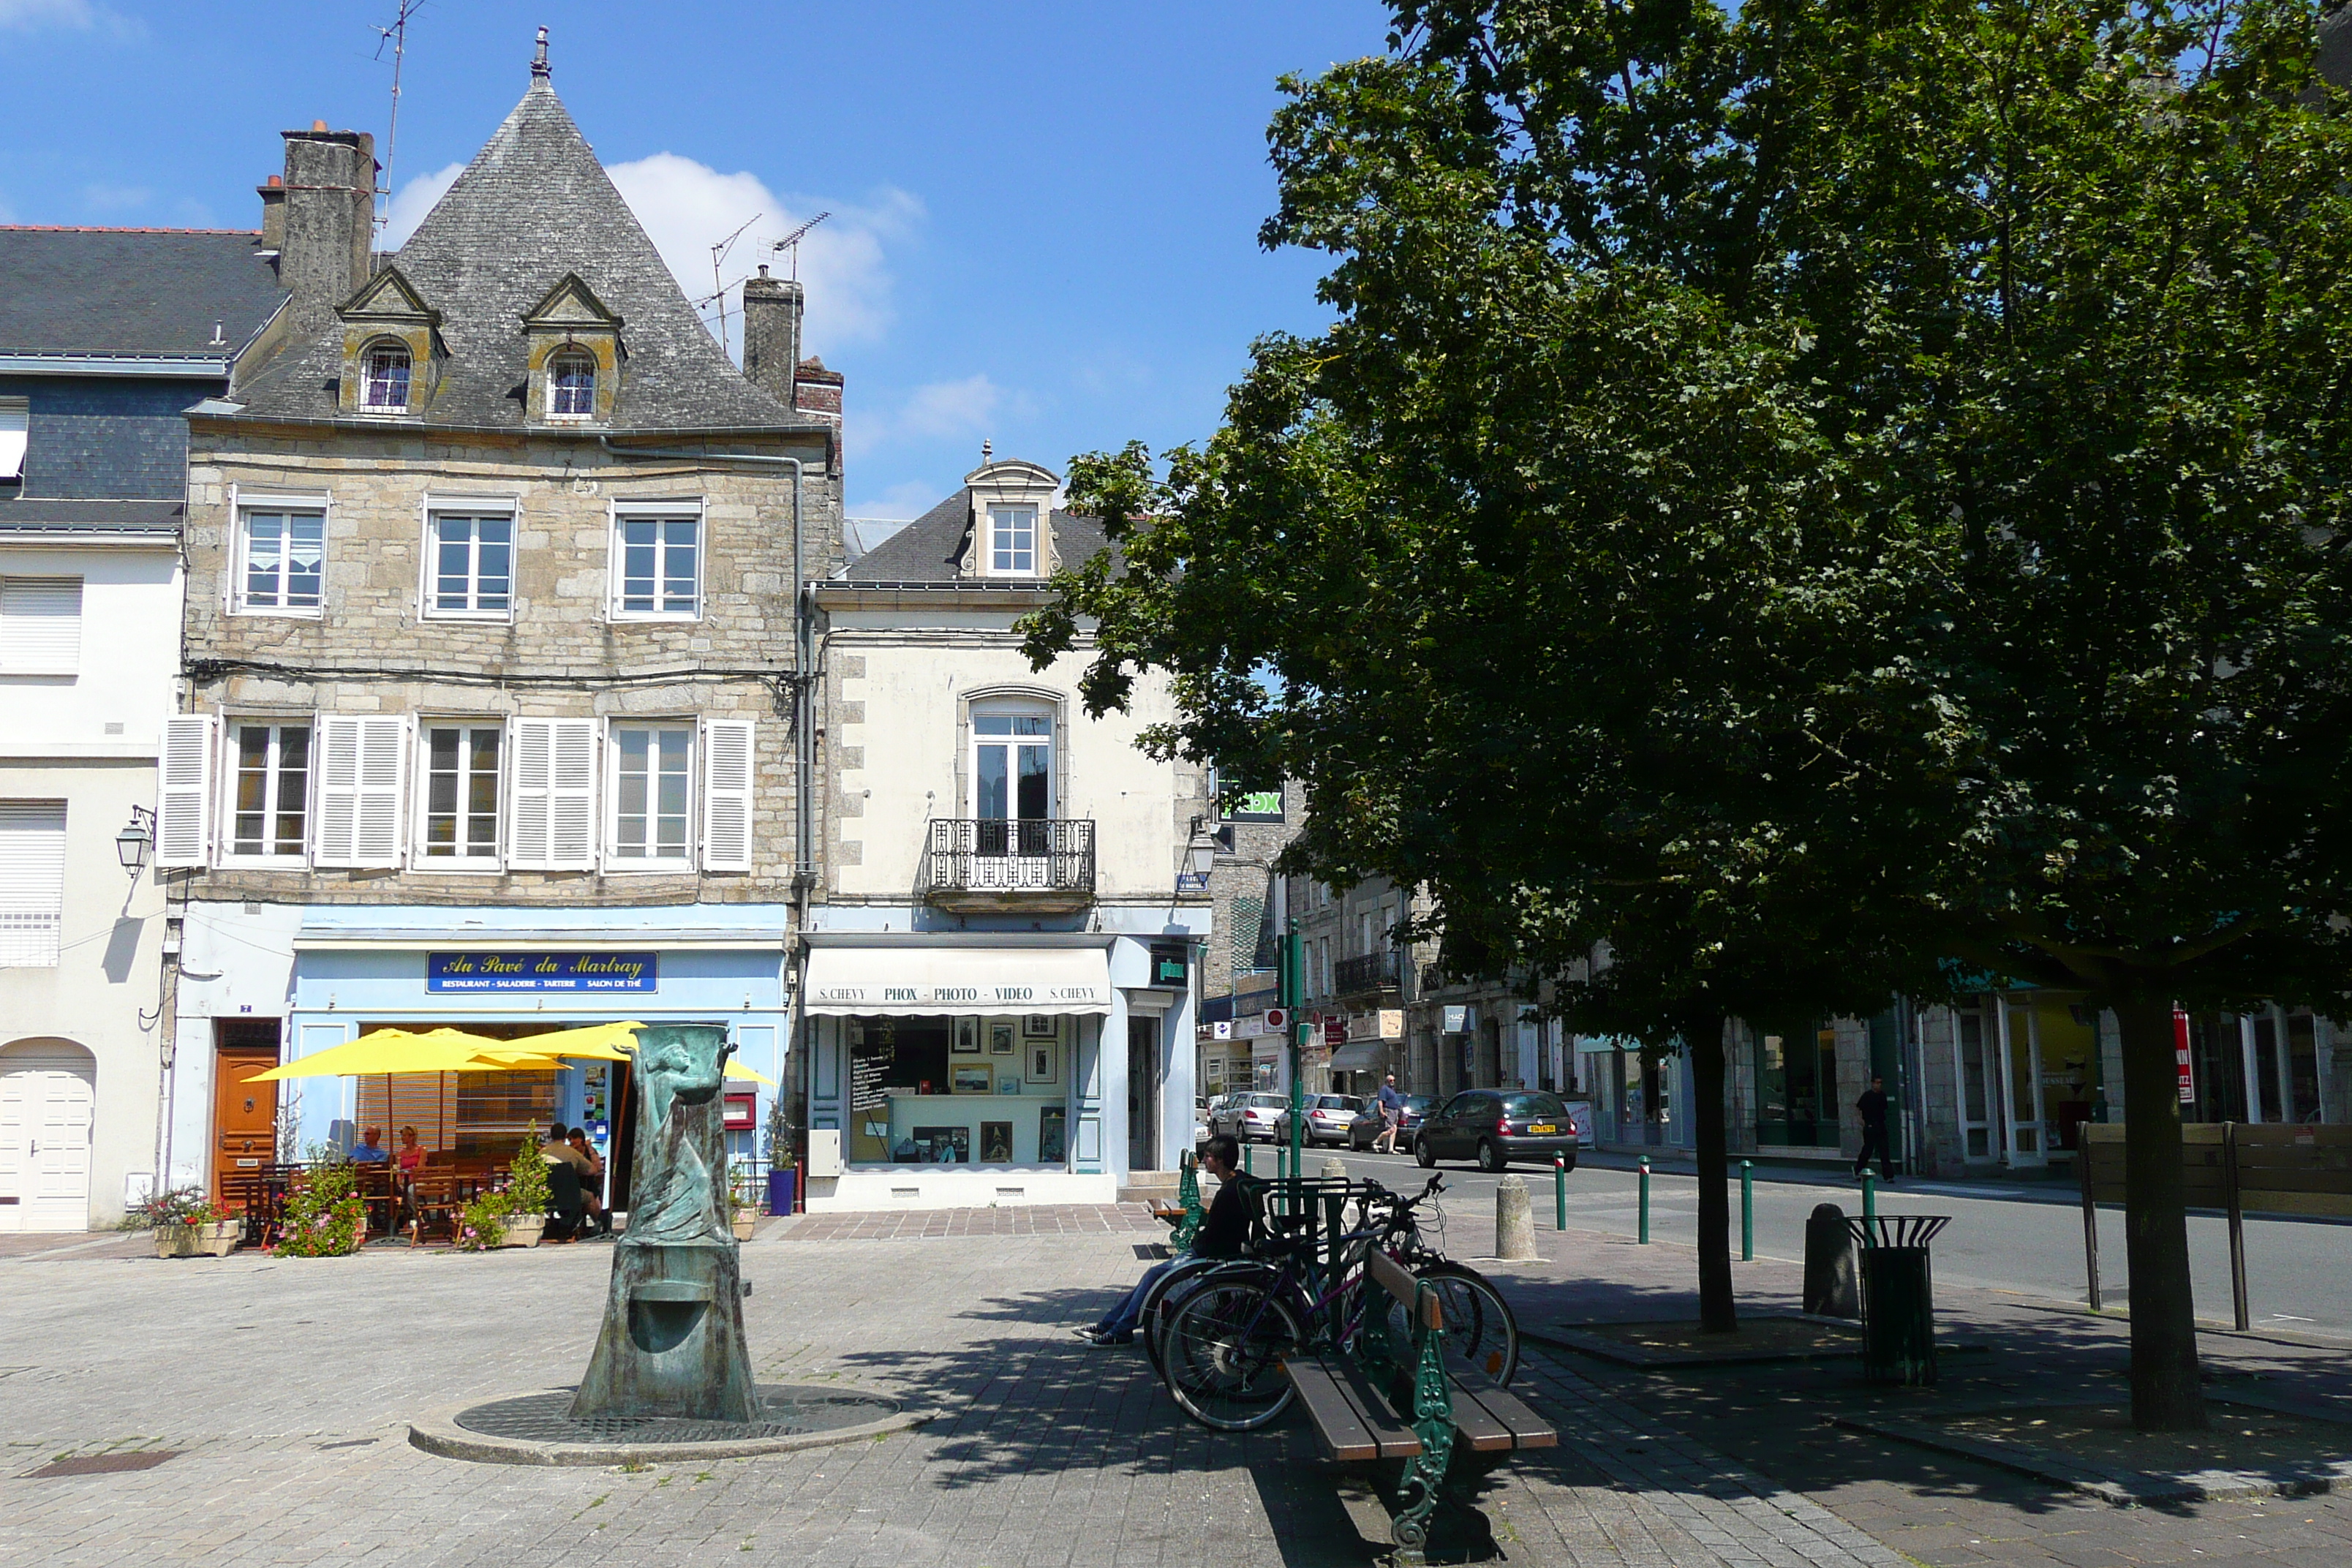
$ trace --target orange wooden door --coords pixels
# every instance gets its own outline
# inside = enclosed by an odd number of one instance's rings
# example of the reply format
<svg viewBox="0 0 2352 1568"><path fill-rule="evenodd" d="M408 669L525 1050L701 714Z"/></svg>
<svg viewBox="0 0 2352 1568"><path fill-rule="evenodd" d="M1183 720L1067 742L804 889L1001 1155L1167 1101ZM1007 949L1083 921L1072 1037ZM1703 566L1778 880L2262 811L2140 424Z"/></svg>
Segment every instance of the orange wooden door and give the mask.
<svg viewBox="0 0 2352 1568"><path fill-rule="evenodd" d="M246 1083L247 1077L278 1065L277 1045L224 1042L216 1046L215 1077L215 1148L213 1193L222 1192L224 1180L238 1173L256 1172L275 1159L278 1083Z"/></svg>

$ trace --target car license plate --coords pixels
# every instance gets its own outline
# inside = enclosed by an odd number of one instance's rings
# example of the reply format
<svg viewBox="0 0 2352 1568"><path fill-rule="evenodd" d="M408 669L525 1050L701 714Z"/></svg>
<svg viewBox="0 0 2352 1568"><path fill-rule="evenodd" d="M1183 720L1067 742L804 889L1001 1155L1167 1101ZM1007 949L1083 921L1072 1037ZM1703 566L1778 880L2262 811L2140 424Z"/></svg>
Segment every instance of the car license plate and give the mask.
<svg viewBox="0 0 2352 1568"><path fill-rule="evenodd" d="M1528 1129L1530 1135L1546 1135L1557 1133L1557 1126L1553 1123L1531 1123Z"/></svg>

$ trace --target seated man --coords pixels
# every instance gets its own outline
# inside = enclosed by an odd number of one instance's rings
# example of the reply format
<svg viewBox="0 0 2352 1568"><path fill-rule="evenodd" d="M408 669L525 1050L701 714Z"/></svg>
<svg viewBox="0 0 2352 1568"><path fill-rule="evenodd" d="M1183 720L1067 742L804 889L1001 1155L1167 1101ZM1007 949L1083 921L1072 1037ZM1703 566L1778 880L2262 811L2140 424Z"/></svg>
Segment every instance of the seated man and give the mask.
<svg viewBox="0 0 2352 1568"><path fill-rule="evenodd" d="M1219 1133L1209 1138L1201 1155L1201 1168L1221 1184L1189 1251L1192 1258L1229 1258L1240 1257L1248 1230L1248 1215L1238 1171L1241 1146L1232 1134ZM1118 1309L1093 1326L1076 1331L1087 1343L1097 1345L1131 1343L1145 1298L1151 1286L1176 1264L1172 1258L1148 1270Z"/></svg>
<svg viewBox="0 0 2352 1568"><path fill-rule="evenodd" d="M361 1143L352 1150L349 1157L352 1163L387 1163L391 1153L381 1146L382 1131L379 1127L364 1129Z"/></svg>

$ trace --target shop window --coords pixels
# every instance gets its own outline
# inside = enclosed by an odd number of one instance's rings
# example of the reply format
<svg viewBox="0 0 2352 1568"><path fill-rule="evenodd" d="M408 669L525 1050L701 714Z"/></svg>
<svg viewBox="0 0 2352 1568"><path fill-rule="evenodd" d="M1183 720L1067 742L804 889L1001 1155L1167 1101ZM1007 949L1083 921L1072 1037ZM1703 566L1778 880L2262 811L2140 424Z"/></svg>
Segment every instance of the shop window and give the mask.
<svg viewBox="0 0 2352 1568"><path fill-rule="evenodd" d="M229 850L234 856L274 858L300 857L306 854L312 727L308 723L242 722L232 725L235 763Z"/></svg>
<svg viewBox="0 0 2352 1568"><path fill-rule="evenodd" d="M1758 1112L1758 1142L1762 1146L1837 1147L1840 1141L1835 1030L1826 1025L1811 1030L1762 1033L1756 1037L1755 1068Z"/></svg>
<svg viewBox="0 0 2352 1568"><path fill-rule="evenodd" d="M499 788L504 732L502 724L446 725L428 722L425 729L424 818L420 838L425 868L452 868L462 864L495 866L499 858Z"/></svg>
<svg viewBox="0 0 2352 1568"><path fill-rule="evenodd" d="M992 1164L1059 1166L1067 1163L1067 1022L1057 1017L878 1017L845 1019L851 1092L846 1156L856 1165Z"/></svg>
<svg viewBox="0 0 2352 1568"><path fill-rule="evenodd" d="M235 576L234 608L245 613L318 615L322 602L324 511L254 507L241 510L239 531L239 562Z"/></svg>
<svg viewBox="0 0 2352 1568"><path fill-rule="evenodd" d="M694 727L689 725L615 724L611 731L609 772L608 858L617 868L682 869L689 866Z"/></svg>
<svg viewBox="0 0 2352 1568"><path fill-rule="evenodd" d="M427 600L428 616L507 618L511 607L514 520L510 513L483 514L436 511L430 517L431 577Z"/></svg>

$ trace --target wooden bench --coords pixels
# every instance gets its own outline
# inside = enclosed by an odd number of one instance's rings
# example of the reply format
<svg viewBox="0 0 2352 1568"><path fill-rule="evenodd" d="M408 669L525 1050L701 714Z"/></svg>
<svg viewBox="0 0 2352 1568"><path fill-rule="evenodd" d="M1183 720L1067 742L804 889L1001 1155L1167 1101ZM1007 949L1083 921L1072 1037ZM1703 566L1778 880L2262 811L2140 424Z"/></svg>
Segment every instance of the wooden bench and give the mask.
<svg viewBox="0 0 2352 1568"><path fill-rule="evenodd" d="M1446 1485L1489 1471L1519 1450L1557 1447L1558 1431L1522 1402L1502 1389L1456 1381L1444 1367L1442 1305L1435 1289L1377 1251L1367 1259L1369 1279L1406 1310L1410 1347L1394 1344L1381 1321L1368 1321L1352 1348L1286 1359L1281 1364L1328 1458L1351 1465L1403 1461L1391 1521L1398 1568L1420 1568L1431 1520Z"/></svg>

